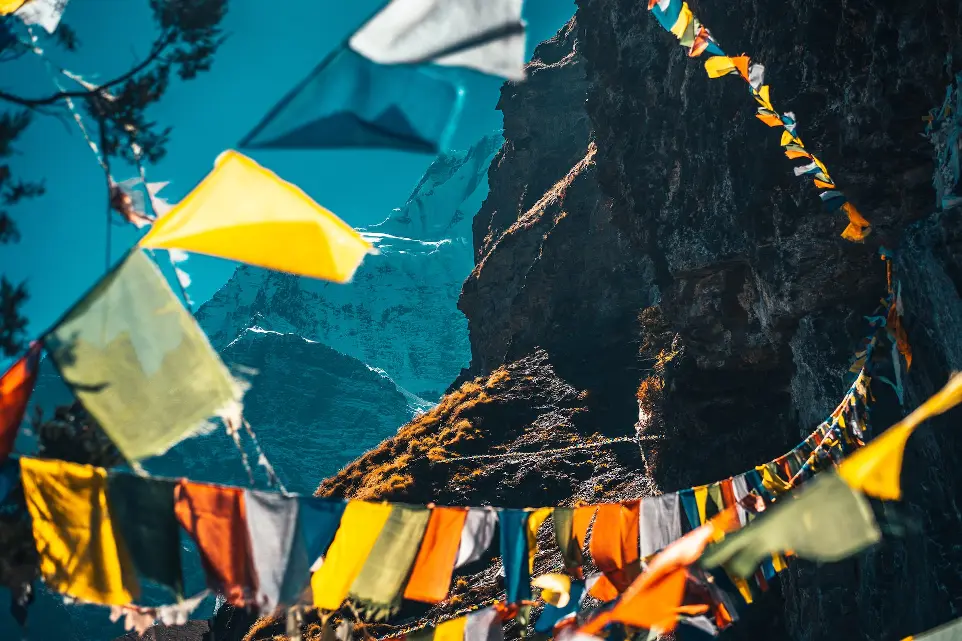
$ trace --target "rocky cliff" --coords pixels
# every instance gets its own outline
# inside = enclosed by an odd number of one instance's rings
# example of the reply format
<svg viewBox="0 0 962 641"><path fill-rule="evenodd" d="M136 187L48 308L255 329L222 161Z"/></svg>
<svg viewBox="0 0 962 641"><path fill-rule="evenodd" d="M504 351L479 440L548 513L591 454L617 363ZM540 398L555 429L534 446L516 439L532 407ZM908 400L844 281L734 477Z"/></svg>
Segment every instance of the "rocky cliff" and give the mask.
<svg viewBox="0 0 962 641"><path fill-rule="evenodd" d="M962 59L961 6L943 1L820 4L805 0L696 4L693 9L728 51L748 51L765 66L775 105L798 114L802 139L827 163L839 184L875 226L868 243L853 244L838 238L845 222L836 214L822 212L815 190L795 179L772 131L757 121L744 82L727 78L712 80L649 15L643 2L579 0L576 18L535 52L528 82L501 90L506 139L489 172L491 191L474 222L475 265L458 300L470 328L471 362L438 406L319 487L321 495L521 506L636 497L728 477L790 448L834 407L845 388L849 359L866 330L864 320L887 288L878 247L895 249L915 362L906 379L905 408L879 383L872 423L880 431L933 392L962 364L960 211L936 211L944 196L933 189L933 159L957 148L957 137L926 140L923 117L942 100ZM917 433L906 456L906 533L855 559L822 567L797 561L765 598L748 609L726 637L807 641L860 638L888 641L924 630L957 615L962 602L959 435L956 411ZM469 575L436 614L496 592L495 564ZM641 444L599 445L598 436L632 436L638 430ZM267 625L251 638L279 631Z"/></svg>

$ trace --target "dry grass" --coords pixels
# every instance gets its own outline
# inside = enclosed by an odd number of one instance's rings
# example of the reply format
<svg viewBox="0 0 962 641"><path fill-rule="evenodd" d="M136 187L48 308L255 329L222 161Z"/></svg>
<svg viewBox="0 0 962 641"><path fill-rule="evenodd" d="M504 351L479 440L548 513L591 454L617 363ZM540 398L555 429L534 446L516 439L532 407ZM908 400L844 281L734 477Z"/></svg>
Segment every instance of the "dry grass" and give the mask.
<svg viewBox="0 0 962 641"><path fill-rule="evenodd" d="M503 366L484 379L479 378L465 383L457 390L445 396L435 408L417 417L400 429L396 436L383 442L376 448L360 459L352 463L334 478L322 483L318 491L318 495L333 495L347 486L349 498L364 500L374 500L401 496L415 483L411 471L412 465L424 460L435 462L451 459L462 455L464 447L484 438L484 432L468 418L478 406L492 402L493 398L489 393L499 385L511 380L508 372Z"/></svg>

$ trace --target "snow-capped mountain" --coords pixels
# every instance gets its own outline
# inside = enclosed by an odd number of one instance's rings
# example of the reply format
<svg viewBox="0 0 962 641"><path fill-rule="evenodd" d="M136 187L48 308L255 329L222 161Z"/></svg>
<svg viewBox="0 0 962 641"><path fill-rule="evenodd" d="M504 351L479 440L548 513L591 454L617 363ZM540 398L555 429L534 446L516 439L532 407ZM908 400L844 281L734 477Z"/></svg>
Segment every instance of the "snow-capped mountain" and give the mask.
<svg viewBox="0 0 962 641"><path fill-rule="evenodd" d="M487 167L503 141L500 133L485 137L468 150L444 153L433 162L403 207L394 211L385 221L362 231L380 253L366 257L351 283L342 285L240 265L226 285L198 310L197 317L216 348L222 349L250 326L316 341L388 374L398 386L432 403L470 360L466 319L455 306L464 280L473 267L471 221L487 191Z"/></svg>

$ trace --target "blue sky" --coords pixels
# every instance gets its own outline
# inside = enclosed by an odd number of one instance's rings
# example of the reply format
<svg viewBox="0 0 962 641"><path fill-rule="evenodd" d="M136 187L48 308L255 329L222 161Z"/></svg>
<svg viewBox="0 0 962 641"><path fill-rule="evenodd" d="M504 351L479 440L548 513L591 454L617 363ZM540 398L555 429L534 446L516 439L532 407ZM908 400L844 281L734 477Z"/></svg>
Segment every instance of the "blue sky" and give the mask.
<svg viewBox="0 0 962 641"><path fill-rule="evenodd" d="M172 181L162 194L175 203L209 171L217 154L235 146L272 105L383 2L370 0L292 0L268 3L251 0L232 0L223 26L229 37L219 52L212 70L189 82L176 82L150 116L173 129L166 159L147 169L150 181ZM18 142L12 170L23 179L46 179L47 195L12 209L22 234L21 243L0 249L0 272L16 282L26 279L31 296L26 308L32 335L44 330L104 272L106 246L104 177L77 128L40 115ZM380 221L403 202L433 158L423 155L374 150L342 151L267 151L251 153L255 159L302 188L314 199L356 227ZM72 0L63 20L77 31L82 47L75 55L50 49L55 63L96 82L123 72L148 52L153 31L147 0ZM465 107L451 147L464 148L486 133L501 128L501 113L495 110L502 80L467 71L456 71L466 91ZM529 24L528 52L559 29L574 12L573 0L526 0L525 16ZM26 96L44 96L54 88L41 63L33 57L1 66L0 88ZM204 301L232 274L233 263L195 255L188 264L194 283L190 290L195 301ZM139 236L133 228L113 226L112 259L120 258ZM135 174L116 167L113 178L121 181Z"/></svg>

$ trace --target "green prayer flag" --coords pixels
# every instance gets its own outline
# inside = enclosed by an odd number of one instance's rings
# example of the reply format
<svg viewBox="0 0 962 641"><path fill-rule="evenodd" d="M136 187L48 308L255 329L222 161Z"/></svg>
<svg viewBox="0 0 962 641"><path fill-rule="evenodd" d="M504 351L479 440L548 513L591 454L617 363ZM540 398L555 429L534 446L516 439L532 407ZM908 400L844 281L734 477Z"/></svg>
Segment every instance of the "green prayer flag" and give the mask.
<svg viewBox="0 0 962 641"><path fill-rule="evenodd" d="M363 612L376 620L386 619L400 607L403 589L412 569L430 517L430 510L425 507L394 505L391 512L366 561L350 590L350 596Z"/></svg>
<svg viewBox="0 0 962 641"><path fill-rule="evenodd" d="M817 562L834 562L852 555L880 541L881 534L868 501L864 496L848 486L835 472L819 475L810 484L785 497L743 529L727 537L719 544L709 547L701 561L702 566L709 569L724 565L734 575L744 578L750 577L761 562L775 554L793 551L797 557Z"/></svg>
<svg viewBox="0 0 962 641"><path fill-rule="evenodd" d="M574 533L574 508L555 508L552 514L556 542L561 552L565 567L570 571L580 568L584 563L581 547Z"/></svg>
<svg viewBox="0 0 962 641"><path fill-rule="evenodd" d="M65 381L127 459L134 461L161 454L204 424L205 420L239 400L240 391L194 319L180 303L157 268L141 250L132 253L73 308L45 339L46 347Z"/></svg>
<svg viewBox="0 0 962 641"><path fill-rule="evenodd" d="M903 640L904 641L914 640L915 641L958 641L962 636L962 618L959 618L918 635L914 635Z"/></svg>
<svg viewBox="0 0 962 641"><path fill-rule="evenodd" d="M110 473L107 482L108 507L116 539L123 542L140 577L150 580L171 590L178 599L183 598L183 581L180 554L180 527L174 512L174 481L141 477L129 474Z"/></svg>

